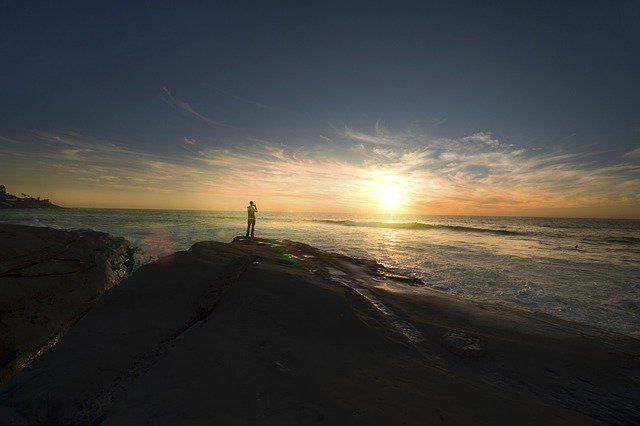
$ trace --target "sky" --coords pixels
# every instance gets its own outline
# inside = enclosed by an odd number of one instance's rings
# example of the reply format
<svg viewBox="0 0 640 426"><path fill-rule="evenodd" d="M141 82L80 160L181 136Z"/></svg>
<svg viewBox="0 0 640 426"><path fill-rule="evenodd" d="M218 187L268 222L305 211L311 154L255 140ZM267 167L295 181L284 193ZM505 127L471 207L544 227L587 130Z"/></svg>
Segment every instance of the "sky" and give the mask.
<svg viewBox="0 0 640 426"><path fill-rule="evenodd" d="M635 0L499 1L486 0L358 1L56 1L3 0L0 4L0 178L9 193L41 197L66 207L244 210L250 199L266 211L316 212L640 218L640 25L640 2Z"/></svg>

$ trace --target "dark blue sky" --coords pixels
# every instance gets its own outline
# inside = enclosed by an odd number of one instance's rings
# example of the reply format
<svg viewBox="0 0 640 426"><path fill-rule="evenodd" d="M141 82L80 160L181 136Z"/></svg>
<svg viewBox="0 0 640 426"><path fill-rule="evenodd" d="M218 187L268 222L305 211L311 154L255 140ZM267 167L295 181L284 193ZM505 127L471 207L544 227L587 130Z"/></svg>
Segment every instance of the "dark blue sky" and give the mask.
<svg viewBox="0 0 640 426"><path fill-rule="evenodd" d="M638 1L541 1L292 2L262 1L207 2L129 1L90 2L68 1L5 1L0 8L0 53L3 62L0 84L0 144L5 160L30 154L45 162L57 153L50 140L75 135L65 146L96 153L95 145L113 145L141 155L159 156L175 165L192 166L185 153L207 159L214 150L256 150L258 156L263 143L316 152L331 144L333 158L365 166L367 160L348 157L357 142L383 135L395 142L365 141L368 149L391 145L427 150L435 157L444 151L438 144L449 140L446 150L464 139L481 133L529 159L537 155L578 155L579 168L638 165L640 140L640 5ZM625 169L624 180L639 179L637 168ZM637 190L617 197L638 204ZM74 159L98 166L95 158Z"/></svg>

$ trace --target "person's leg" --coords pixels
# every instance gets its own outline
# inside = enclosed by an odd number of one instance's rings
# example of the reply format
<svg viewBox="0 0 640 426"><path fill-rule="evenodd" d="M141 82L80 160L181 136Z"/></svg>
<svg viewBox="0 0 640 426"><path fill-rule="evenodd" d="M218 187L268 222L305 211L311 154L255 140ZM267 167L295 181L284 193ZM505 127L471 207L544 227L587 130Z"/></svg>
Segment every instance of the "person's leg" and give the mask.
<svg viewBox="0 0 640 426"><path fill-rule="evenodd" d="M254 237L254 233L255 223L256 222L254 218L251 222L251 237Z"/></svg>
<svg viewBox="0 0 640 426"><path fill-rule="evenodd" d="M248 219L246 234L246 237L249 237L250 229L252 221L251 219Z"/></svg>

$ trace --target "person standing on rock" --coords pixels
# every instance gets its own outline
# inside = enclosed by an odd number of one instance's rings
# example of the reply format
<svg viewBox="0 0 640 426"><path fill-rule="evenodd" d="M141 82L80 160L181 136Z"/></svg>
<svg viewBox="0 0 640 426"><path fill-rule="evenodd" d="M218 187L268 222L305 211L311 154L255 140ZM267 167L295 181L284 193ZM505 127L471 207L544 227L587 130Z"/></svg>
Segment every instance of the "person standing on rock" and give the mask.
<svg viewBox="0 0 640 426"><path fill-rule="evenodd" d="M256 219L255 215L258 211L256 206L253 201L250 201L249 205L247 207L248 221L246 235L247 239L250 235L253 239L254 235L254 231Z"/></svg>

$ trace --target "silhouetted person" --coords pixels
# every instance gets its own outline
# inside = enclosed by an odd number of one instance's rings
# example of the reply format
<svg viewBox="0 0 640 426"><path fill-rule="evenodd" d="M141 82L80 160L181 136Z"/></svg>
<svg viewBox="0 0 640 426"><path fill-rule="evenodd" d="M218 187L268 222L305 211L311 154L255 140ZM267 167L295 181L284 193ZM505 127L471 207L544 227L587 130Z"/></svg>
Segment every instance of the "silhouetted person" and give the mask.
<svg viewBox="0 0 640 426"><path fill-rule="evenodd" d="M255 223L256 221L255 214L258 210L257 211L257 207L253 202L251 200L249 206L247 206L248 222L246 234L246 237L250 237L248 236L254 237L254 233Z"/></svg>

